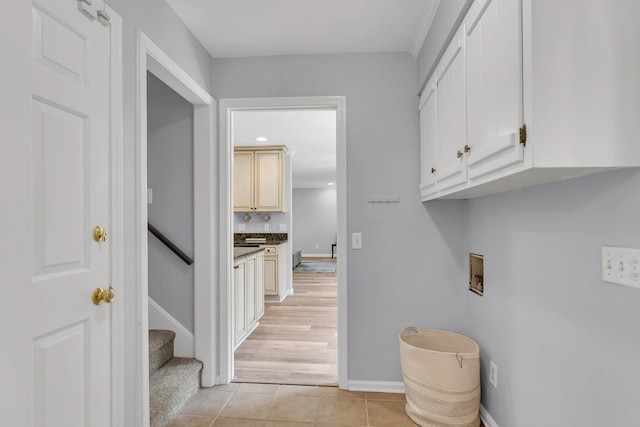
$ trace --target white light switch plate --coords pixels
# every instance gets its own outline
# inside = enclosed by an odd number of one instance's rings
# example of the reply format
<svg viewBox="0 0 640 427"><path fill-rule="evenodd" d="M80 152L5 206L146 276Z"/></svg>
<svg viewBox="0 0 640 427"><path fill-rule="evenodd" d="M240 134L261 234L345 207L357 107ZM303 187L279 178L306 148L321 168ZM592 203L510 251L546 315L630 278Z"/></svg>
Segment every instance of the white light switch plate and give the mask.
<svg viewBox="0 0 640 427"><path fill-rule="evenodd" d="M602 279L607 282L623 285L640 289L640 249L615 247L609 246L602 246Z"/></svg>
<svg viewBox="0 0 640 427"><path fill-rule="evenodd" d="M356 233L352 233L352 249L357 250L363 249L362 248L362 235L361 231Z"/></svg>

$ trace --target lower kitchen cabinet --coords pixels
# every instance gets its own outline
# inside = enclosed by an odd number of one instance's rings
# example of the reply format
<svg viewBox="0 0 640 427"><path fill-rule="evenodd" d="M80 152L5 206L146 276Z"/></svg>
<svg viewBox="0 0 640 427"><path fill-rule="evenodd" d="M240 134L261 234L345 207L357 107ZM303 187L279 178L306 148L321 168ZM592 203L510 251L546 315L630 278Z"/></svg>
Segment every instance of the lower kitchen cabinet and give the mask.
<svg viewBox="0 0 640 427"><path fill-rule="evenodd" d="M284 273L287 267L286 262L289 251L287 251L288 245L288 241L277 245L261 245L265 249L264 256L264 293L266 301L275 302L281 302L287 297L286 275Z"/></svg>
<svg viewBox="0 0 640 427"><path fill-rule="evenodd" d="M258 325L258 321L264 313L264 251L260 251L236 259L234 262L234 280L233 284L234 316L233 332L234 342L234 347L238 347L251 333Z"/></svg>

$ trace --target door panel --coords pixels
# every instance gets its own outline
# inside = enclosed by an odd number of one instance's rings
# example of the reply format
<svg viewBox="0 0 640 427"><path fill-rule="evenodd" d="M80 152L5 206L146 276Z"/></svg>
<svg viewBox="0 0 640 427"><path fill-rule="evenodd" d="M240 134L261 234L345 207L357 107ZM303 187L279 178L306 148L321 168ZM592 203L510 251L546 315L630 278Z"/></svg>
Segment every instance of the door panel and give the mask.
<svg viewBox="0 0 640 427"><path fill-rule="evenodd" d="M280 203L281 197L281 156L279 152L256 152L255 158L256 164L256 205L257 211L280 211L282 208Z"/></svg>
<svg viewBox="0 0 640 427"><path fill-rule="evenodd" d="M29 303L15 317L21 325L30 342L31 373L25 377L31 377L33 422L37 426L79 426L106 427L111 425L111 304L93 304L92 293L96 287L108 288L111 283L111 239L99 243L93 239L93 227L99 225L109 231L111 227L110 158L110 28L89 18L78 10L77 2L57 0L32 1L31 92L31 163L22 166L30 170L30 228L31 256L29 262L30 279L20 290L22 298Z"/></svg>
<svg viewBox="0 0 640 427"><path fill-rule="evenodd" d="M253 166L253 153L249 152L234 152L234 212L250 212L254 206L253 183L254 179Z"/></svg>
<svg viewBox="0 0 640 427"><path fill-rule="evenodd" d="M420 136L421 168L421 183L420 188L422 197L426 197L436 192L437 160L437 82L437 73L426 85L421 97L420 108Z"/></svg>

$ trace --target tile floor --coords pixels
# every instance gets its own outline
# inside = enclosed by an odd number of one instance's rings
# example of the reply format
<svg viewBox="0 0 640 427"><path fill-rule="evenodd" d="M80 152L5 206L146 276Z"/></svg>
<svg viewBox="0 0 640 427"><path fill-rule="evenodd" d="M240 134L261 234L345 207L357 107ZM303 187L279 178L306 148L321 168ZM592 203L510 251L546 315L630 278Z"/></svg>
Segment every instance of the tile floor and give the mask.
<svg viewBox="0 0 640 427"><path fill-rule="evenodd" d="M325 387L238 383L232 384L201 390L189 401L178 415L169 423L168 427L280 427L342 426L411 427L417 426L406 416L404 394L349 392L333 387Z"/></svg>

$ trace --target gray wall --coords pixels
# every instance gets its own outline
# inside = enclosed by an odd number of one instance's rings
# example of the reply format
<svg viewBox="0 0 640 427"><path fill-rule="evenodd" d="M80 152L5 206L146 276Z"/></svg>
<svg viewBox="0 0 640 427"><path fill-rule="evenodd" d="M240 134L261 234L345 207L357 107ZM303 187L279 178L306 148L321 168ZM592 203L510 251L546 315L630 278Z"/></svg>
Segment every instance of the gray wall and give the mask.
<svg viewBox="0 0 640 427"><path fill-rule="evenodd" d="M193 106L152 74L148 73L148 187L153 190L153 202L148 207L148 221L193 259L194 236L193 145ZM191 332L194 332L194 277L193 266L188 266L155 237L148 233L149 296Z"/></svg>
<svg viewBox="0 0 640 427"><path fill-rule="evenodd" d="M135 202L136 164L136 62L137 30L140 29L204 88L211 93L212 87L212 77L211 58L168 5L164 1L150 0L105 0L123 19L123 87L124 189L124 275L124 294L122 300L125 305L125 385L125 426L135 426L136 414L136 327L137 322L136 279L136 206Z"/></svg>
<svg viewBox="0 0 640 427"><path fill-rule="evenodd" d="M481 346L483 403L500 426L640 426L637 385L640 378L640 290L606 283L601 280L601 245L612 245L637 248L640 244L640 171L628 169L467 201L467 252L484 254L485 294L480 298L468 292L465 304L470 321L468 331ZM488 382L489 359L498 365L498 388L494 389Z"/></svg>
<svg viewBox="0 0 640 427"><path fill-rule="evenodd" d="M464 281L464 261L460 255L464 250L463 227L464 215L463 202L451 201L422 205L418 193L419 171L419 137L416 61L407 53L289 56L214 60L215 89L219 98L342 95L347 97L347 145L348 197L347 232L363 232L363 250L348 252L348 335L349 379L354 380L401 381L397 334L403 326L412 323L433 327L457 328L463 325L461 301L466 294L464 288L451 285ZM402 203L386 206L369 205L368 198L400 197Z"/></svg>
<svg viewBox="0 0 640 427"><path fill-rule="evenodd" d="M473 0L443 0L440 3L417 59L418 75L417 82L420 92L432 73L434 64L439 60L462 19L463 15L470 6Z"/></svg>
<svg viewBox="0 0 640 427"><path fill-rule="evenodd" d="M337 198L335 186L328 188L302 188L293 190L293 208L295 213L293 217L293 225L295 232L295 237L293 241L293 250L301 250L303 254L331 254L331 244L335 243L337 228ZM317 243L320 248L315 248Z"/></svg>

